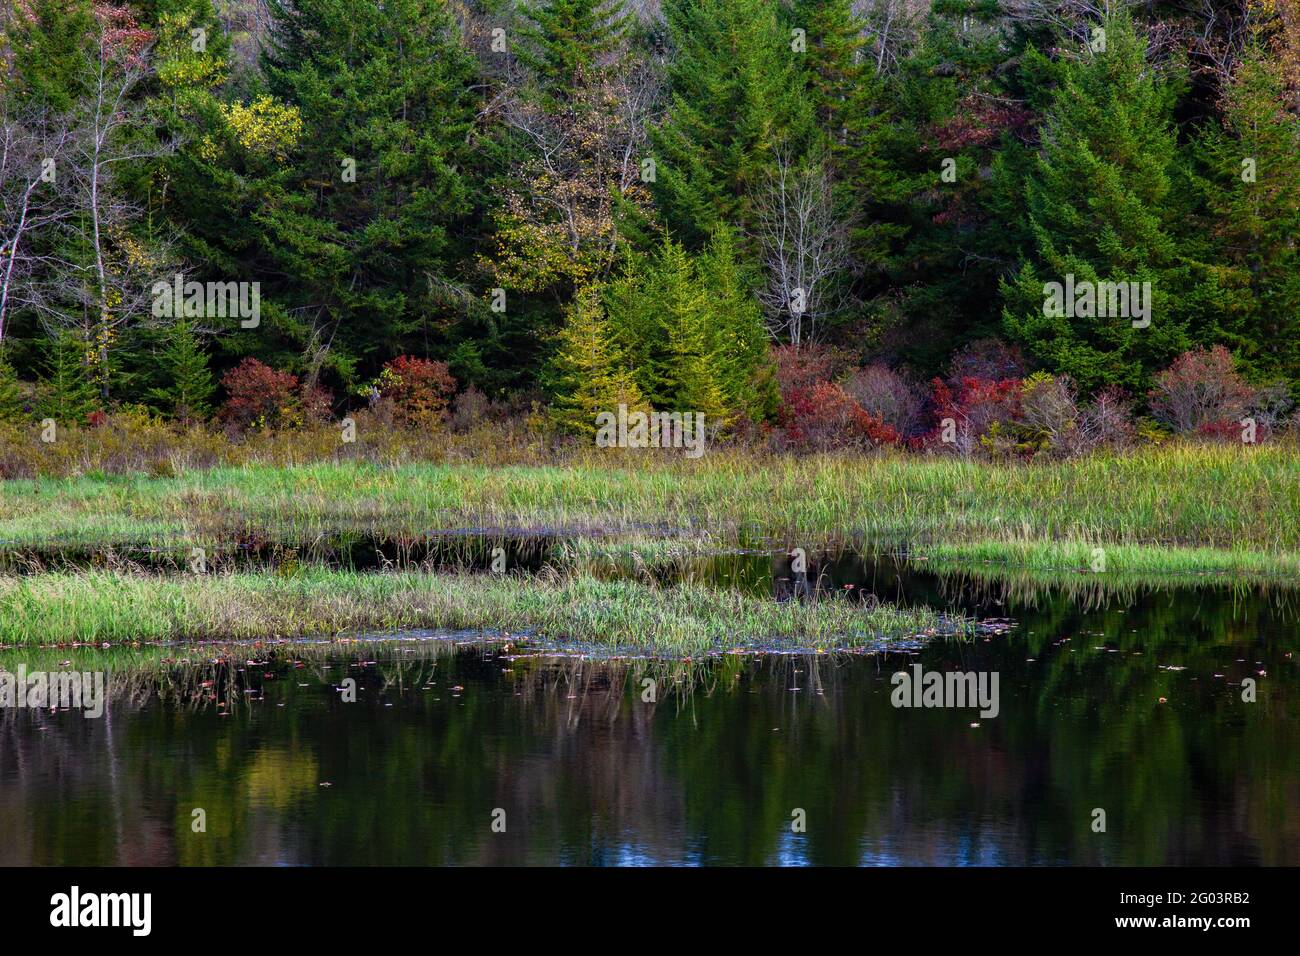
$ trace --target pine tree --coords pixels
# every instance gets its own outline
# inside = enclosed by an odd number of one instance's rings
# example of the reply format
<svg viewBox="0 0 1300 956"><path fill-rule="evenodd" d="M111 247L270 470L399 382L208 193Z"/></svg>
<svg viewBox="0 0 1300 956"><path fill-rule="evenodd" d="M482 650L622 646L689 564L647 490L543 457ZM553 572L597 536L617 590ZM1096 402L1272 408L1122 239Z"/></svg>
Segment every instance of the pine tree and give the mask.
<svg viewBox="0 0 1300 956"><path fill-rule="evenodd" d="M20 383L14 369L0 350L0 421L20 418L23 414L24 406Z"/></svg>
<svg viewBox="0 0 1300 956"><path fill-rule="evenodd" d="M1177 231L1187 210L1178 191L1180 159L1172 115L1182 83L1162 77L1145 58L1145 47L1127 16L1106 21L1104 52L1086 47L1078 60L1064 63L1041 133L1041 147L1029 173L1025 196L1032 236L1031 254L1012 281L1004 285L1006 329L1052 371L1070 375L1085 391L1114 384L1141 394L1147 389L1151 375L1190 345L1189 328L1199 292L1197 276ZM1135 327L1129 316L1075 317L1053 314L1045 305L1045 283L1065 283L1071 273L1075 282L1150 283L1152 296L1149 327Z"/></svg>
<svg viewBox="0 0 1300 956"><path fill-rule="evenodd" d="M623 44L630 22L623 0L541 0L527 6L524 12L528 21L522 31L524 41L518 48L518 59L529 68L544 95L559 100L567 100L574 90L588 81Z"/></svg>
<svg viewBox="0 0 1300 956"><path fill-rule="evenodd" d="M548 367L548 384L553 396L551 411L552 419L559 428L579 434L594 435L597 430L596 415L603 413L617 414L620 403L630 411L648 408L626 364L626 360L604 310L599 289L588 287L579 291L569 308L565 322L558 334L557 348Z"/></svg>
<svg viewBox="0 0 1300 956"><path fill-rule="evenodd" d="M718 379L727 419L733 421L741 415L755 422L770 418L775 414L779 401L774 371L769 355L769 337L764 324L762 311L753 293L751 278L745 274L738 252L736 236L728 226L718 227L697 261L697 273L707 301L706 315L712 350L718 357Z"/></svg>
<svg viewBox="0 0 1300 956"><path fill-rule="evenodd" d="M47 358L46 373L43 379L44 393L40 408L41 414L63 425L84 422L87 416L99 406L98 390L91 378L86 359L93 352L85 337L79 331L65 330L52 339Z"/></svg>
<svg viewBox="0 0 1300 956"><path fill-rule="evenodd" d="M1222 308L1213 311L1203 339L1229 346L1247 372L1257 378L1287 380L1295 395L1300 396L1300 249L1295 241L1300 232L1300 120L1285 107L1287 92L1281 63L1260 48L1251 48L1242 59L1226 95L1222 126L1212 125L1203 137L1202 152L1207 171L1205 193L1211 216L1209 226L1223 274Z"/></svg>
<svg viewBox="0 0 1300 956"><path fill-rule="evenodd" d="M55 113L68 113L82 92L94 30L92 4L86 0L31 0L23 14L16 14L14 8L10 8L7 41L11 51L11 83L19 102L43 105Z"/></svg>
<svg viewBox="0 0 1300 956"><path fill-rule="evenodd" d="M314 327L295 330L305 340L314 333L352 360L368 358L372 365L403 350L434 318L434 304L420 292L445 282L453 262L469 251L458 247L458 228L476 205L475 186L466 174L474 159L472 139L477 101L475 68L448 0L273 0L270 42L263 64L271 96L296 108L304 128L290 174L271 186L271 202L251 213L262 229L259 245L275 258L279 273L289 277L286 288L276 290L287 304L314 318Z"/></svg>
<svg viewBox="0 0 1300 956"><path fill-rule="evenodd" d="M694 249L704 244L718 223L728 222L745 231L754 208L754 190L765 182L776 148L800 155L809 145L814 123L811 104L803 88L799 54L793 51L791 33L779 22L772 5L764 0L665 0L664 11L675 54L667 69L670 100L664 124L651 132L658 161L656 193L666 221L676 237Z"/></svg>
<svg viewBox="0 0 1300 956"><path fill-rule="evenodd" d="M160 358L160 365L169 382L165 387L152 390L151 395L155 403L182 423L187 425L206 418L211 409L210 401L215 390L214 378L208 366L208 357L200 342L193 322L181 318L168 331L166 342Z"/></svg>

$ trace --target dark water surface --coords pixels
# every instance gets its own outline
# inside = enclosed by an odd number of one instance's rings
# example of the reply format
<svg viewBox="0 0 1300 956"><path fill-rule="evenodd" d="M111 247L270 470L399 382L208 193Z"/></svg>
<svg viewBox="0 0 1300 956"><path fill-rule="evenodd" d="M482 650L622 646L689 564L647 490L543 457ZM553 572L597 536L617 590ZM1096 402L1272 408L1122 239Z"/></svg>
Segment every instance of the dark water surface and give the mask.
<svg viewBox="0 0 1300 956"><path fill-rule="evenodd" d="M535 655L524 648L439 641L345 646L308 655L295 645L218 655L169 649L177 660L113 669L111 703L101 720L70 712L0 711L0 864L942 864L1300 864L1300 652L1295 596L1236 593L1224 587L1141 592L1101 600L947 584L929 575L862 567L834 569L825 583L1015 619L1009 634L932 643L917 654L762 655L677 663ZM927 669L997 672L1000 714L986 719L971 709L904 709L892 707L890 674L918 663ZM0 665L36 667L23 650L8 650ZM357 702L346 704L337 688L350 676L358 682ZM1257 701L1242 701L1244 678L1257 681ZM206 832L192 830L196 807L206 812ZM791 832L795 810L804 811L806 832ZM1097 808L1106 811L1105 833L1092 830Z"/></svg>

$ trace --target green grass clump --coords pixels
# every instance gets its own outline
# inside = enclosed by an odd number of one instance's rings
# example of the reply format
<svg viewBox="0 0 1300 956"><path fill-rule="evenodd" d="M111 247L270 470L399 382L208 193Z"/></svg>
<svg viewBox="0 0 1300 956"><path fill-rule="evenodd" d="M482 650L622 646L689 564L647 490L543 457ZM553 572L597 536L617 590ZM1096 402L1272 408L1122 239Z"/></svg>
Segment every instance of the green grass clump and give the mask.
<svg viewBox="0 0 1300 956"><path fill-rule="evenodd" d="M256 574L169 577L97 572L0 578L0 643L31 644L208 639L260 639L414 628L529 633L567 645L638 649L654 653L685 655L765 643L812 648L852 647L927 634L963 631L965 622L942 619L930 611L881 606L869 608L837 600L806 604L784 603L693 585L658 587L634 581L602 581L589 577L539 578L487 575L441 575L410 572L367 574L311 568L291 576Z"/></svg>
<svg viewBox="0 0 1300 956"><path fill-rule="evenodd" d="M986 541L966 543L937 543L920 549L911 557L929 559L931 570L959 569L978 564L989 564L1007 569L1040 572L1084 573L1100 578L1168 578L1170 583L1179 583L1179 576L1202 575L1231 575L1235 578L1260 583L1300 581L1300 553L1266 554L1254 551L1204 547L1169 548L1126 544L1103 544L1084 541Z"/></svg>

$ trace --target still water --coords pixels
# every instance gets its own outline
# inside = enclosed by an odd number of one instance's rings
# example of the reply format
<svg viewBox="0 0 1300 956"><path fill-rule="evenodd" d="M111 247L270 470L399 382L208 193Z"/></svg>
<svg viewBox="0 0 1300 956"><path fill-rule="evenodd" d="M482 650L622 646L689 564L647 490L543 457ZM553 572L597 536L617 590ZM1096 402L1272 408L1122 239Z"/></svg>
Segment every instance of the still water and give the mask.
<svg viewBox="0 0 1300 956"><path fill-rule="evenodd" d="M943 583L930 574L835 567L828 584L1014 619L1011 630L965 642L938 640L908 654L732 655L688 663L586 658L520 646L443 638L316 647L301 645L143 649L135 662L81 652L76 668L111 668L109 709L101 720L70 712L0 711L0 865L258 864L875 865L1125 864L1138 865L1300 864L1300 620L1293 595L1238 592L1222 587L1137 591L1109 598ZM894 708L890 675L920 662L923 669L997 672L1000 713L987 719L971 709ZM0 665L40 667L32 652L10 649ZM1246 678L1256 681L1256 700L1242 700ZM347 678L356 680L356 702L344 701Z"/></svg>

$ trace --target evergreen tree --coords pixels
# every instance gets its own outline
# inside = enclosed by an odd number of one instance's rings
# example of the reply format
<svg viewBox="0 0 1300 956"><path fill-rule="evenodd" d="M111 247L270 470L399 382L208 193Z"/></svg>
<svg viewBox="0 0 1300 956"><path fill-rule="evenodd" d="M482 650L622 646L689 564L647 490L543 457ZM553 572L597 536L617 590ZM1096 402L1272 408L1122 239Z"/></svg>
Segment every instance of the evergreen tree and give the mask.
<svg viewBox="0 0 1300 956"><path fill-rule="evenodd" d="M697 260L697 272L708 303L707 326L713 350L718 357L718 381L728 422L740 414L755 422L773 418L780 400L769 354L769 337L764 324L762 311L753 293L751 278L745 274L739 255L736 236L728 226L718 227Z"/></svg>
<svg viewBox="0 0 1300 956"><path fill-rule="evenodd" d="M721 385L719 371L720 357L713 347L706 323L701 321L702 311L684 311L672 317L676 320L668 325L668 343L672 361L666 383L673 397L669 410L692 414L701 414L708 425L727 424L732 420Z"/></svg>
<svg viewBox="0 0 1300 956"><path fill-rule="evenodd" d="M540 91L553 100L567 100L575 89L585 84L622 47L630 22L623 0L540 0L525 7L526 24L521 31L524 39L518 50L518 57L531 71Z"/></svg>
<svg viewBox="0 0 1300 956"><path fill-rule="evenodd" d="M1145 45L1126 16L1105 22L1105 51L1086 46L1077 60L1065 61L1041 134L1041 147L1029 173L1025 194L1032 237L1030 256L1013 280L1004 285L1006 328L1052 371L1069 375L1086 391L1112 384L1145 393L1152 375L1190 345L1189 327L1199 291L1197 274L1177 231L1188 210L1179 194L1180 168L1173 111L1182 83L1164 77L1146 60ZM1045 283L1065 283L1071 273L1075 283L1149 283L1152 295L1149 327L1136 327L1129 316L1070 317L1045 306Z"/></svg>
<svg viewBox="0 0 1300 956"><path fill-rule="evenodd" d="M699 286L690 257L679 243L665 238L657 252L644 261L631 260L624 275L610 286L606 297L612 326L624 347L639 390L656 409L681 410L677 403L676 359L671 330L675 327L694 324L705 306L703 290Z"/></svg>
<svg viewBox="0 0 1300 956"><path fill-rule="evenodd" d="M548 367L548 384L553 396L551 418L559 428L579 434L594 435L596 431L596 415L603 413L617 413L621 403L630 410L646 410L647 406L626 364L626 360L603 308L599 289L588 286L577 294L567 313L565 322L558 334L558 346Z"/></svg>
<svg viewBox="0 0 1300 956"><path fill-rule="evenodd" d="M193 321L180 318L169 330L159 362L167 379L167 386L152 390L151 397L156 404L184 424L190 424L205 418L211 410L210 402L215 389L214 378L208 366L208 357L200 342Z"/></svg>
<svg viewBox="0 0 1300 956"><path fill-rule="evenodd" d="M790 15L791 25L806 31L806 51L802 61L816 121L821 132L833 145L837 153L848 150L854 138L854 130L859 115L854 105L860 88L871 73L862 57L865 41L862 22L853 11L853 0L796 0Z"/></svg>
<svg viewBox="0 0 1300 956"><path fill-rule="evenodd" d="M812 106L803 87L799 54L792 50L790 32L778 20L773 6L765 0L665 0L664 11L674 52L667 69L670 99L664 124L651 132L658 161L656 193L667 224L678 239L695 249L704 244L716 225L724 221L745 230L751 220L756 190L765 180L777 147L800 155L809 145L813 127Z"/></svg>
<svg viewBox="0 0 1300 956"><path fill-rule="evenodd" d="M83 86L93 41L95 23L92 4L87 0L30 0L23 14L16 15L11 7L7 33L11 62L8 68L13 83L12 92L20 103L45 106L55 113L65 113L71 110L84 90Z"/></svg>
<svg viewBox="0 0 1300 956"><path fill-rule="evenodd" d="M262 180L281 171L300 136L301 121L293 107L274 103L264 95L249 106L225 92L234 85L228 62L229 39L223 30L208 29L203 50L195 50L191 31L211 25L216 17L208 0L165 0L168 9L160 14L154 53L157 75L150 105L164 131L183 141L146 189L161 198L162 206L181 232L181 246L189 262L218 276L229 277L250 272L259 232L252 215L270 200Z"/></svg>
<svg viewBox="0 0 1300 956"><path fill-rule="evenodd" d="M434 300L422 292L445 284L455 261L469 251L457 245L457 227L476 205L475 185L466 174L473 161L472 131L476 113L475 69L447 0L272 0L270 44L263 61L269 91L278 101L296 107L304 129L289 174L272 183L267 205L251 213L263 233L258 243L287 279L278 294L293 313L311 320L293 331L302 341L331 342L339 372L346 375L352 362L364 358L371 366L404 350L434 326Z"/></svg>
<svg viewBox="0 0 1300 956"><path fill-rule="evenodd" d="M91 346L79 331L64 330L51 341L47 360L40 411L43 416L54 419L59 424L83 423L88 415L99 407L98 391L89 373L87 358L92 352Z"/></svg>
<svg viewBox="0 0 1300 956"><path fill-rule="evenodd" d="M20 382L14 369L0 349L0 421L10 419L17 419L22 416L24 408Z"/></svg>
<svg viewBox="0 0 1300 956"><path fill-rule="evenodd" d="M875 70L888 57L871 57L872 68L858 89L853 116L863 125L849 168L855 194L854 253L865 265L858 296L870 304L855 329L855 342L868 354L911 366L926 377L945 371L949 354L969 340L1002 334L1000 277L1018 264L1023 220L1022 140L1031 137L1035 92L1015 67L1025 54L1025 39L1007 28L998 5L976 0L946 0L931 6L908 53L891 70Z"/></svg>
<svg viewBox="0 0 1300 956"><path fill-rule="evenodd" d="M1207 168L1206 197L1211 216L1210 225L1224 286L1221 308L1212 311L1204 339L1230 347L1247 372L1258 378L1285 379L1300 398L1300 250L1295 239L1300 233L1300 119L1285 107L1287 93L1281 63L1257 47L1244 55L1225 98L1223 124L1210 126L1203 139L1203 157Z"/></svg>
<svg viewBox="0 0 1300 956"><path fill-rule="evenodd" d="M625 274L608 288L607 300L612 332L619 339L640 390L658 410L701 412L712 422L731 425L741 415L758 420L773 413L775 396L761 314L736 255L734 233L721 225L702 253L692 256L681 244L666 238L657 253L644 263L630 264Z"/></svg>

